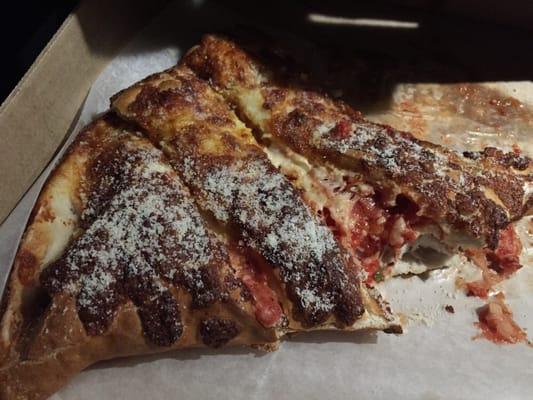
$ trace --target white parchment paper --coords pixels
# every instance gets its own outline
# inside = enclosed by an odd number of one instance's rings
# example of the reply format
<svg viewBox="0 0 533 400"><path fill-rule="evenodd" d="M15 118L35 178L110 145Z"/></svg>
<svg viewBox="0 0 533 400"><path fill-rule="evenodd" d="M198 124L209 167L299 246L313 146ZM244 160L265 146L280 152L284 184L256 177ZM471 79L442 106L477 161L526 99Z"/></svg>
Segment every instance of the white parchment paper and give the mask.
<svg viewBox="0 0 533 400"><path fill-rule="evenodd" d="M227 399L237 400L266 399L526 399L533 398L533 349L524 344L510 345L496 345L482 339L472 340L478 332L473 324L476 320L475 309L483 304L479 299L466 297L455 289L454 282L458 272L467 269L460 258L448 269L433 271L425 282L416 276L389 280L380 287L395 310L407 316L406 332L402 335L378 333L348 333L336 332L304 334L285 341L276 353L263 354L247 349L191 350L152 356L137 357L101 363L80 374L52 398L56 400L63 399L137 400L144 399ZM171 5L124 49L94 83L81 112L75 132L108 107L110 95L149 74L167 68L175 63L184 50L198 40L202 32L209 32L232 23L232 15L221 9L202 10L198 1L191 6ZM531 340L533 335L533 275L531 246L532 238L522 229L524 244L527 248L523 258L525 267L501 286L520 326L529 330ZM0 229L0 261L4 263L16 247L16 241L40 186L38 182ZM455 314L444 312L444 304L454 306ZM533 91L526 85L529 97ZM527 229L529 220L521 223Z"/></svg>

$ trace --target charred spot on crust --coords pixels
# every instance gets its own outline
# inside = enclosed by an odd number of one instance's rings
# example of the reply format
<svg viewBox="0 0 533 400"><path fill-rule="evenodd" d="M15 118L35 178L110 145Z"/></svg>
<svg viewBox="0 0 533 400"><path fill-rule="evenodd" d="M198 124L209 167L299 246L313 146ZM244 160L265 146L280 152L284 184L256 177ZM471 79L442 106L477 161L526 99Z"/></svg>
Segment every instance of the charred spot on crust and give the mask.
<svg viewBox="0 0 533 400"><path fill-rule="evenodd" d="M223 288L220 287L219 274L217 273L215 265L210 265L208 266L201 267L196 270L185 273L178 273L174 282L180 284L189 290L192 295L192 308L204 308L223 298Z"/></svg>
<svg viewBox="0 0 533 400"><path fill-rule="evenodd" d="M484 179L480 179L480 183L492 189L508 210L511 216L517 215L522 212L523 200L523 182L516 178L509 175L491 174L489 170ZM498 205L497 207L501 209Z"/></svg>
<svg viewBox="0 0 533 400"><path fill-rule="evenodd" d="M237 278L236 276L232 275L226 275L223 280L225 289L229 292L235 290L239 289L242 285L242 281Z"/></svg>
<svg viewBox="0 0 533 400"><path fill-rule="evenodd" d="M177 302L168 290L157 284L148 276L144 276L141 274L132 274L127 278L126 287L127 293L137 307L138 313L146 336L149 341L160 346L170 346L183 335L183 327L179 307Z"/></svg>
<svg viewBox="0 0 533 400"><path fill-rule="evenodd" d="M455 198L457 210L458 210L460 214L467 215L472 214L476 209L476 204L472 201L470 197L462 193L458 193Z"/></svg>
<svg viewBox="0 0 533 400"><path fill-rule="evenodd" d="M236 323L233 320L213 318L212 319L202 320L199 326L199 332L203 343L207 346L217 348L222 346L238 335L240 331Z"/></svg>
<svg viewBox="0 0 533 400"><path fill-rule="evenodd" d="M56 261L43 270L40 275L40 283L47 291L50 295L54 295L62 291L64 285L68 282L73 281L80 277L78 272L66 267L64 258L61 258Z"/></svg>
<svg viewBox="0 0 533 400"><path fill-rule="evenodd" d="M509 220L506 214L501 208L495 205L489 208L488 213L488 217L493 223L492 225L493 229L489 231L489 235L488 237L487 244L490 249L494 249L497 247L499 239L499 234L500 230L504 228L509 224Z"/></svg>
<svg viewBox="0 0 533 400"><path fill-rule="evenodd" d="M181 321L178 305L174 298L167 292L165 292L153 302L143 303L140 307L138 311L145 334L151 342L159 346L170 346L176 342L181 336L183 332L183 325Z"/></svg>
<svg viewBox="0 0 533 400"><path fill-rule="evenodd" d="M40 276L41 284L52 295L64 291L76 298L78 315L89 335L101 335L111 326L119 306L129 299L136 305L146 339L156 345L169 346L181 336L183 330L178 303L166 287L179 283L191 293L193 307L206 307L224 298L218 268L227 261L217 242L206 229L202 218L184 186L172 172L170 166L165 167L163 154L141 138L125 135L120 142L110 144L89 165L84 184L87 203L81 218L85 231L71 243L61 258L46 268Z"/></svg>
<svg viewBox="0 0 533 400"><path fill-rule="evenodd" d="M345 325L349 326L356 322L358 318L362 316L365 311L365 309L359 296L353 286L340 292L338 301L335 309L335 313L339 318Z"/></svg>
<svg viewBox="0 0 533 400"><path fill-rule="evenodd" d="M251 292L247 286L241 281L240 284L241 292L240 290L241 298L242 300L246 302L253 301L253 296Z"/></svg>
<svg viewBox="0 0 533 400"><path fill-rule="evenodd" d="M513 152L503 152L502 150L492 147L487 147L480 151L467 151L462 153L464 157L474 160L487 159L490 161L495 162L505 167L511 167L519 171L523 171L529 168L533 162L529 157Z"/></svg>
<svg viewBox="0 0 533 400"><path fill-rule="evenodd" d="M124 297L116 290L109 290L104 293L98 293L94 295L88 294L88 291L82 289L77 300L77 308L79 317L89 335L94 336L100 335L105 332L113 320L120 304L124 302Z"/></svg>

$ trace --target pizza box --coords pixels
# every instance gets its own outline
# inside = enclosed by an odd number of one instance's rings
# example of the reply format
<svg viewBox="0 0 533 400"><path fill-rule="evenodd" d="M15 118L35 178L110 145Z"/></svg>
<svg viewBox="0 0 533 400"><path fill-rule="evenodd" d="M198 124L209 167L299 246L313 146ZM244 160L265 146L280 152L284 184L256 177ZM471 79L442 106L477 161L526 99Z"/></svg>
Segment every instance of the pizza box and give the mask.
<svg viewBox="0 0 533 400"><path fill-rule="evenodd" d="M356 87L366 95L355 98L370 118L411 130L418 128L421 120L428 126L427 137L459 149L466 142L475 147L497 141L505 147L517 143L529 152L533 130L533 96L531 48L530 36L526 34L533 12L529 2L515 2L522 7L510 7L497 1L485 2L481 10L467 2L391 1L363 4L310 2L303 4L228 2L219 5L212 1L171 2L162 0L149 2L120 0L112 2L84 1L65 21L0 109L0 282L7 277L13 253L40 188L63 145L97 113L105 109L109 95L152 72L170 65L205 33L252 25L286 41L295 52L313 53L313 48L302 48L311 42L333 43L346 54L373 60L355 64L369 81ZM189 398L346 398L377 399L395 397L400 399L527 398L533 390L530 374L533 351L524 345L500 346L472 338L475 334L475 309L482 303L456 295L450 283L453 269L438 271L425 282L414 276L385 284L383 289L395 307L409 319L406 335L362 334L344 336L331 333L317 333L300 336L283 344L279 351L265 356L245 349L197 350L101 363L82 374L53 398ZM533 331L533 320L526 311L533 307L533 275L524 269L505 289L520 325ZM501 125L505 118L513 121L517 114L500 107L495 128L484 116L473 122L481 106L496 93L503 99L519 98L520 122ZM391 76L381 65L395 59L409 60L403 68L421 71L412 61L419 52L448 67L443 71L439 66L426 75L394 71L392 80L375 78ZM450 105L475 105L470 118L456 119L433 101L444 92ZM492 82L474 87L474 103L457 95L462 93L461 81ZM455 306L454 316L442 312L443 304ZM427 121L443 120L441 126ZM405 105L406 95L412 103ZM466 136L453 135L468 132Z"/></svg>
<svg viewBox="0 0 533 400"><path fill-rule="evenodd" d="M64 140L72 125L93 81L118 51L164 2L160 1L143 2L139 1L124 1L104 2L86 1L81 3L80 7L68 17L0 108L1 146L0 169L0 223L3 221L49 162Z"/></svg>

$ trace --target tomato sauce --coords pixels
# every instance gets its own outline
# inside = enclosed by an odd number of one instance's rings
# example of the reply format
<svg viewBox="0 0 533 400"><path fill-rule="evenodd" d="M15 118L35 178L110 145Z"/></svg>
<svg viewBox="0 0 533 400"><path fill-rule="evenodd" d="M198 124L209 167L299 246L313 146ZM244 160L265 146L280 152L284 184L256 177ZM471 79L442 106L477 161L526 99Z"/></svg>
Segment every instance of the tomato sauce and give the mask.
<svg viewBox="0 0 533 400"><path fill-rule="evenodd" d="M498 246L494 251L488 254L489 261L492 261L491 267L503 276L508 276L521 268L519 257L522 251L522 244L513 226L509 225L506 229L500 232Z"/></svg>
<svg viewBox="0 0 533 400"><path fill-rule="evenodd" d="M487 298L489 292L494 285L509 277L513 273L521 268L519 257L522 250L522 245L518 236L513 226L509 225L508 227L500 232L499 237L498 247L494 250L486 248L478 249L466 249L465 252L469 258L482 272L482 279L475 281L466 283L467 291L469 295L476 296L482 298Z"/></svg>
<svg viewBox="0 0 533 400"><path fill-rule="evenodd" d="M340 140L348 138L351 134L353 129L352 126L351 122L348 120L342 120L336 124L330 132L331 135L335 138Z"/></svg>
<svg viewBox="0 0 533 400"><path fill-rule="evenodd" d="M411 218L405 215L398 209L387 210L383 207L374 199L370 197L365 197L358 200L355 204L352 211L352 228L350 234L350 243L368 276L367 283L372 283L383 279L383 273L380 259L384 249L387 245L397 253L403 245L414 241L418 235L416 231L411 228Z"/></svg>
<svg viewBox="0 0 533 400"><path fill-rule="evenodd" d="M230 252L232 260L232 264L236 267L238 276L251 294L255 310L255 317L260 324L267 328L276 326L280 321L282 314L282 310L274 291L268 284L268 274L273 272L268 270L269 266L260 260L256 260L252 255L241 256L242 250L238 255L236 250Z"/></svg>
<svg viewBox="0 0 533 400"><path fill-rule="evenodd" d="M475 324L482 332L474 338L483 337L495 343L515 343L527 341L526 333L517 325L513 319L513 314L504 302L504 295L500 293L490 300L489 303L482 307L477 311L479 322Z"/></svg>

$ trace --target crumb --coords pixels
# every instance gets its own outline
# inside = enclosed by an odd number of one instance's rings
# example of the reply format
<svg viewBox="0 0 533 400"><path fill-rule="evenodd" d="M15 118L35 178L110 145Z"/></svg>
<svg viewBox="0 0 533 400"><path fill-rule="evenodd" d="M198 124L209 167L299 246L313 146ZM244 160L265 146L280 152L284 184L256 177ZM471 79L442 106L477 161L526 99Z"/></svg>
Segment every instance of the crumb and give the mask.
<svg viewBox="0 0 533 400"><path fill-rule="evenodd" d="M455 313L454 307L451 305L446 305L444 308L447 312L452 314Z"/></svg>
<svg viewBox="0 0 533 400"><path fill-rule="evenodd" d="M483 337L495 343L516 343L521 342L530 343L527 339L526 332L515 323L512 312L505 303L503 293L499 293L489 299L488 303L476 310L480 321L474 324L482 331L472 339L475 339Z"/></svg>

